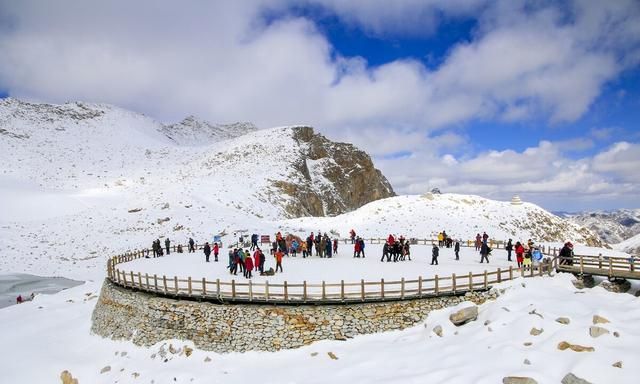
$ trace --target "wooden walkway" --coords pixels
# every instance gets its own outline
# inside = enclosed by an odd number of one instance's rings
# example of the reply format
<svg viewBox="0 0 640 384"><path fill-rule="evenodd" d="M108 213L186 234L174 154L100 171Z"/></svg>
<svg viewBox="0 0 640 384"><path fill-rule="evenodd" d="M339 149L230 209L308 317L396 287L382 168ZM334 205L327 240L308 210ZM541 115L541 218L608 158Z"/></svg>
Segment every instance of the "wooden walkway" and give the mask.
<svg viewBox="0 0 640 384"><path fill-rule="evenodd" d="M612 279L618 278L640 280L640 271L636 270L635 262L634 258L607 257L599 256L574 256L571 265L567 264L568 260L563 260L559 257L554 258L554 266L557 271L584 275L603 276Z"/></svg>
<svg viewBox="0 0 640 384"><path fill-rule="evenodd" d="M544 262L526 270L512 267L479 273L441 275L425 278L421 277L411 280L386 281L382 279L376 281L336 282L308 282L254 283L250 280L209 281L204 278L194 279L187 277L142 274L121 269L120 264L147 256L151 251L146 249L128 252L110 258L107 265L107 278L113 283L122 287L166 297L224 303L312 304L320 305L331 304L393 301L456 295L462 295L468 292L488 290L495 284L521 277L528 277L550 275L554 272L565 272L577 274L604 276L611 278L640 279L640 272L636 271L633 258L586 256L574 256L570 266L569 261L558 257L559 249L546 247L541 249L547 257ZM419 239L418 243L429 244L435 240ZM462 246L475 246L473 241L461 243ZM493 241L494 248L501 248L503 244ZM373 244L385 239L367 239ZM197 245L195 249L202 249L203 245Z"/></svg>

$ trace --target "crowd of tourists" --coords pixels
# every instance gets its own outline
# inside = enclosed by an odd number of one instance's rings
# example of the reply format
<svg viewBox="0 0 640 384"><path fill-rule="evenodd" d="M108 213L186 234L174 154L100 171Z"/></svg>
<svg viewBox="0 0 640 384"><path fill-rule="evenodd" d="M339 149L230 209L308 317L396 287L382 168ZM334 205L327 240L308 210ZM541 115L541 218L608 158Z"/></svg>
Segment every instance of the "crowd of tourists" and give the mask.
<svg viewBox="0 0 640 384"><path fill-rule="evenodd" d="M319 231L316 233L312 232L304 239L292 234L283 235L280 231L276 233L274 240L270 245L269 253L275 262L275 271L272 267L265 271L266 256L259 244L259 234L252 234L246 243L244 235L239 237L236 245L229 249L227 267L230 274L235 275L240 271L244 277L250 279L256 274L263 275L272 275L278 272L283 273L283 258L288 257L298 257L307 258L315 256L321 258L331 258L338 254L339 239L330 237L326 232ZM518 241L514 242L509 238L504 248L507 253L507 261L512 261L512 253L519 269L530 270L543 261L544 256L540 247L530 239L525 242ZM390 233L382 247L381 262L396 262L411 261L411 244L418 242L414 239L406 239L403 235L397 236ZM460 260L461 240L453 238L443 230L437 234L437 243L433 244L431 252L431 265L439 265L440 248L453 248L455 260ZM474 245L480 256L480 263L489 263L492 250L488 233L476 234ZM159 238L153 241L151 249L146 249L148 259L150 250L154 257L160 257L173 251L183 253L182 244L172 248L170 238L165 238L163 247ZM355 229L350 229L349 236L353 249L353 258L365 258L365 240L356 234ZM218 262L222 244L206 242L202 248L205 256L205 262L209 262L213 253L213 262ZM560 252L561 264L572 264L573 246L571 242L566 242ZM196 253L196 247L193 238L188 238L188 253Z"/></svg>

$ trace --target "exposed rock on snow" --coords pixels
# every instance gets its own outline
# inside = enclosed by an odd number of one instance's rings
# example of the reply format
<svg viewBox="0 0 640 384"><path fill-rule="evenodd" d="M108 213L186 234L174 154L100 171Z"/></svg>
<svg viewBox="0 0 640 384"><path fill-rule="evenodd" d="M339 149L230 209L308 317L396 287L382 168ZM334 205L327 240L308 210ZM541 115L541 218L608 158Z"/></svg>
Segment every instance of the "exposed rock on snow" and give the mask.
<svg viewBox="0 0 640 384"><path fill-rule="evenodd" d="M470 306L461 309L451 314L449 318L452 323L457 326L460 326L469 322L477 319L478 315L478 306Z"/></svg>
<svg viewBox="0 0 640 384"><path fill-rule="evenodd" d="M562 324L566 325L570 324L570 319L566 317L560 317L555 320L555 321Z"/></svg>
<svg viewBox="0 0 640 384"><path fill-rule="evenodd" d="M610 323L610 321L604 317L603 317L599 315L594 315L592 319L593 324L601 324Z"/></svg>
<svg viewBox="0 0 640 384"><path fill-rule="evenodd" d="M433 331L437 336L442 337L443 335L443 330L441 326L439 325L438 325L433 328Z"/></svg>
<svg viewBox="0 0 640 384"><path fill-rule="evenodd" d="M593 276L589 275L582 275L577 279L572 281L573 285L577 288L579 289L592 288L596 285L596 282Z"/></svg>
<svg viewBox="0 0 640 384"><path fill-rule="evenodd" d="M605 334L609 334L610 333L607 329L597 326L590 326L589 331L590 336L594 338L596 338Z"/></svg>
<svg viewBox="0 0 640 384"><path fill-rule="evenodd" d="M534 327L530 330L530 335L537 336L543 333L544 331L544 329L538 329Z"/></svg>
<svg viewBox="0 0 640 384"><path fill-rule="evenodd" d="M611 292L619 293L623 293L628 292L631 288L631 284L629 281L622 279L619 279L611 281L606 280L601 283L600 286L605 289Z"/></svg>
<svg viewBox="0 0 640 384"><path fill-rule="evenodd" d="M72 374L68 371L66 370L61 373L60 378L62 382L62 384L79 384L78 380L77 378L73 378Z"/></svg>
<svg viewBox="0 0 640 384"><path fill-rule="evenodd" d="M596 350L592 347L587 347L575 344L572 344L565 341L563 341L558 344L557 348L563 351L567 349L571 349L572 351L579 352L592 352Z"/></svg>
<svg viewBox="0 0 640 384"><path fill-rule="evenodd" d="M502 381L503 384L537 384L537 381L532 378L528 377L508 376L510 377L504 377Z"/></svg>
<svg viewBox="0 0 640 384"><path fill-rule="evenodd" d="M572 373L568 373L570 374L565 375L560 383L565 384L591 384L590 382L584 379L580 378L576 376Z"/></svg>

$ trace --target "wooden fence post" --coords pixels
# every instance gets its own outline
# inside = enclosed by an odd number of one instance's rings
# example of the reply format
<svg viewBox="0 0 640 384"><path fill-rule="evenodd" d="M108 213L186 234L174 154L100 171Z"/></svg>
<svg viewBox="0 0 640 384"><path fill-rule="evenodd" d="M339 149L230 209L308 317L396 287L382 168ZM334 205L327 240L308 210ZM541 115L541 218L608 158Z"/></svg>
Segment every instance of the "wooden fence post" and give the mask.
<svg viewBox="0 0 640 384"><path fill-rule="evenodd" d="M288 284L286 280L284 282L284 298L285 302L288 302Z"/></svg>
<svg viewBox="0 0 640 384"><path fill-rule="evenodd" d="M166 275L163 275L163 282L164 294L167 294L168 292L166 279Z"/></svg>
<svg viewBox="0 0 640 384"><path fill-rule="evenodd" d="M232 279L232 299L235 300L236 293L235 280L236 279Z"/></svg>
<svg viewBox="0 0 640 384"><path fill-rule="evenodd" d="M130 277L131 283L131 287L135 288L135 283L133 271L130 271Z"/></svg>
<svg viewBox="0 0 640 384"><path fill-rule="evenodd" d="M437 296L439 293L439 278L437 274L435 276L434 292Z"/></svg>
<svg viewBox="0 0 640 384"><path fill-rule="evenodd" d="M149 290L149 277L148 273L145 273L145 281L146 289Z"/></svg>
<svg viewBox="0 0 640 384"><path fill-rule="evenodd" d="M203 277L201 281L202 285L202 295L205 296L206 296L207 292L206 294L206 279Z"/></svg>
<svg viewBox="0 0 640 384"><path fill-rule="evenodd" d="M191 296L192 294L192 280L190 275L188 278L188 295Z"/></svg>
<svg viewBox="0 0 640 384"><path fill-rule="evenodd" d="M219 299L221 297L221 293L220 278L216 279L216 295Z"/></svg>
<svg viewBox="0 0 640 384"><path fill-rule="evenodd" d="M307 283L305 279L303 282L303 299L306 303L307 299Z"/></svg>
<svg viewBox="0 0 640 384"><path fill-rule="evenodd" d="M248 285L249 291L249 301L252 301L253 297L252 282L252 280L249 280L248 284L250 285Z"/></svg>
<svg viewBox="0 0 640 384"><path fill-rule="evenodd" d="M127 283L126 274L127 273L123 271L122 274L123 272L123 284L126 288Z"/></svg>
<svg viewBox="0 0 640 384"><path fill-rule="evenodd" d="M455 294L456 291L456 274L454 273L452 273L452 289Z"/></svg>
<svg viewBox="0 0 640 384"><path fill-rule="evenodd" d="M264 300L269 301L269 282L267 279L265 282L265 293L266 299Z"/></svg>
<svg viewBox="0 0 640 384"><path fill-rule="evenodd" d="M177 276L174 275L174 282L175 294L178 295L178 280Z"/></svg>
<svg viewBox="0 0 640 384"><path fill-rule="evenodd" d="M323 279L322 284L322 300L325 300L326 298L326 291L325 282Z"/></svg>
<svg viewBox="0 0 640 384"><path fill-rule="evenodd" d="M341 280L341 297L340 295L342 302L344 299L344 280Z"/></svg>
<svg viewBox="0 0 640 384"><path fill-rule="evenodd" d="M403 276L401 279L401 299L404 299L405 289L405 280Z"/></svg>
<svg viewBox="0 0 640 384"><path fill-rule="evenodd" d="M138 272L138 283L139 289L142 289L142 283L141 274L142 273Z"/></svg>
<svg viewBox="0 0 640 384"><path fill-rule="evenodd" d="M381 298L384 299L385 297L385 291L384 282L384 278L381 278Z"/></svg>
<svg viewBox="0 0 640 384"><path fill-rule="evenodd" d="M497 275L498 283L501 283L502 281L501 270L499 267L497 270Z"/></svg>
<svg viewBox="0 0 640 384"><path fill-rule="evenodd" d="M583 257L582 254L579 258L580 266L580 273L583 274L584 274L584 266L583 261Z"/></svg>
<svg viewBox="0 0 640 384"><path fill-rule="evenodd" d="M365 299L365 290L364 279L361 279L361 300L364 301Z"/></svg>
<svg viewBox="0 0 640 384"><path fill-rule="evenodd" d="M468 276L469 282L469 289L472 293L473 291L473 276L472 272L469 272Z"/></svg>
<svg viewBox="0 0 640 384"><path fill-rule="evenodd" d="M488 288L488 275L487 270L484 270L484 277L483 275L484 281L484 289L487 290Z"/></svg>
<svg viewBox="0 0 640 384"><path fill-rule="evenodd" d="M419 297L422 297L422 276L419 276L418 281L418 293Z"/></svg>
<svg viewBox="0 0 640 384"><path fill-rule="evenodd" d="M513 280L513 267L511 266L509 266L509 280Z"/></svg>
<svg viewBox="0 0 640 384"><path fill-rule="evenodd" d="M154 274L154 292L158 292L158 285L157 276L158 275Z"/></svg>
<svg viewBox="0 0 640 384"><path fill-rule="evenodd" d="M612 259L613 258L609 257L609 277L610 279L613 275L612 264Z"/></svg>

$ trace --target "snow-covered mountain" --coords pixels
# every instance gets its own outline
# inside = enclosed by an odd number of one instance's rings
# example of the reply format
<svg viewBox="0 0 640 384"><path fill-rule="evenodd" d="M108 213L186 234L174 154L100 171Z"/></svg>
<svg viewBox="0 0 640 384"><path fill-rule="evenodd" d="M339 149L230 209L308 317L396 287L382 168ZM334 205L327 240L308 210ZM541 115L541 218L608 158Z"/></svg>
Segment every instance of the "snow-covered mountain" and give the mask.
<svg viewBox="0 0 640 384"><path fill-rule="evenodd" d="M425 237L443 229L453 236L465 239L483 231L500 240L508 238L542 241L563 241L567 239L591 245L599 243L592 234L531 204L517 206L473 196L457 195L394 196L392 188L367 155L350 144L334 143L305 126L283 127L257 130L248 124L218 126L188 118L179 124L164 125L145 116L108 105L80 103L57 105L28 103L13 99L0 100L0 161L3 165L0 177L0 267L6 271L86 279L88 271L102 277L105 257L125 250L149 245L152 239L166 237L183 243L190 237L202 242L219 233L228 234L223 240L228 244L235 239L234 232L241 230L266 234L278 231L335 230L345 235L352 226L363 236L376 237L392 232L411 237Z"/></svg>
<svg viewBox="0 0 640 384"><path fill-rule="evenodd" d="M579 225L590 229L598 235L603 242L610 244L615 244L620 243L637 235L640 234L640 209L619 209L621 210L573 213L562 213L561 216L570 220Z"/></svg>
<svg viewBox="0 0 640 384"><path fill-rule="evenodd" d="M422 196L414 195L393 197L372 202L357 210L334 217L320 218L303 218L288 220L287 225L307 231L313 231L319 228L328 228L345 236L351 228L366 237L370 235L381 236L391 233L408 237L435 238L436 233L444 230L452 237L465 240L474 238L477 233L487 232L491 238L498 240L510 239L524 241L531 239L537 242L563 242L567 240L600 247L600 241L592 232L569 221L562 219L534 204L528 203L514 205L509 202L496 201L472 195L426 193Z"/></svg>

